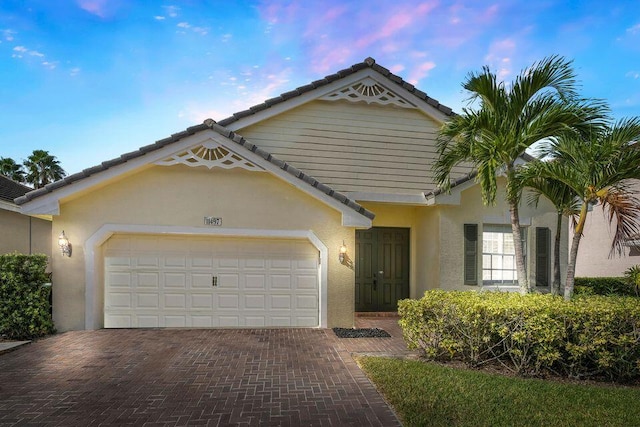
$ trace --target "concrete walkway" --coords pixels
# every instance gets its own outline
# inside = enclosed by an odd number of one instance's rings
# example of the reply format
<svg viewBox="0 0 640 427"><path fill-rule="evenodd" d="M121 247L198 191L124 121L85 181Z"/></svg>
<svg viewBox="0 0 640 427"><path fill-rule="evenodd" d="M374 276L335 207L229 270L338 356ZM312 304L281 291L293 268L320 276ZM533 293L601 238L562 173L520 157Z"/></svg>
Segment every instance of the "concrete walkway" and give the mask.
<svg viewBox="0 0 640 427"><path fill-rule="evenodd" d="M21 425L125 425L170 426L192 425L279 426L400 426L398 419L351 357L353 353L409 355L399 334L397 319L357 319L360 327L381 327L391 334L393 338L338 339L330 329L206 330L202 329L108 330L68 332L36 341L31 344L0 356L0 426Z"/></svg>

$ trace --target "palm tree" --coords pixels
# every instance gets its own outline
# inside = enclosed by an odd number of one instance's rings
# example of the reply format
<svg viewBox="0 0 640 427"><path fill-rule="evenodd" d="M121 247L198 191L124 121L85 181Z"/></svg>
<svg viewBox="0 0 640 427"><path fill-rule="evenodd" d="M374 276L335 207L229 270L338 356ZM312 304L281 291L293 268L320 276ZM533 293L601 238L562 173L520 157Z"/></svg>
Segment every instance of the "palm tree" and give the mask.
<svg viewBox="0 0 640 427"><path fill-rule="evenodd" d="M574 290L575 267L578 251L590 205L600 204L611 225L615 224L615 234L613 238L610 255L622 253L625 241L640 232L640 201L629 187L629 179L640 179L640 118L623 120L591 134L589 138L573 137L563 137L549 143L553 160L533 162L525 167L531 169L528 173L536 175L542 179L552 179L562 182L578 195L580 208L571 245L564 295L565 299L570 299Z"/></svg>
<svg viewBox="0 0 640 427"><path fill-rule="evenodd" d="M522 242L518 209L521 193L515 184L516 161L531 145L542 140L568 132L584 131L602 118L603 106L595 102L588 103L577 99L575 75L570 61L557 56L552 56L534 64L531 68L522 71L510 85L498 81L496 74L486 67L478 74L471 73L462 86L471 93L470 101L479 101L478 109L464 108L461 115L455 116L441 128L438 146L439 157L434 167L436 181L443 190L449 190L451 170L458 164L469 163L477 170L476 180L480 184L484 205L495 204L497 189L497 176L503 173L506 177L507 200L509 207L514 242ZM522 244L515 244L515 251L518 281L521 294L531 290L527 279Z"/></svg>
<svg viewBox="0 0 640 427"><path fill-rule="evenodd" d="M22 165L15 162L12 158L8 158L0 157L0 174L3 175L16 182L20 182L21 183L25 181L25 173Z"/></svg>
<svg viewBox="0 0 640 427"><path fill-rule="evenodd" d="M43 187L47 184L56 181L65 177L66 173L62 168L59 161L47 151L43 150L34 150L32 154L24 161L24 165L27 170L26 182L30 183L37 189Z"/></svg>
<svg viewBox="0 0 640 427"><path fill-rule="evenodd" d="M544 196L553 204L557 211L557 221L554 246L553 278L550 291L554 295L559 295L561 284L560 253L561 237L563 218L566 216L572 220L572 224L575 228L576 218L579 213L579 206L577 194L568 186L559 180L541 178L536 172L534 167L525 167L519 171L518 177L522 182L522 186L528 187L531 192L531 196L528 201L530 205L537 207L539 202L540 196Z"/></svg>

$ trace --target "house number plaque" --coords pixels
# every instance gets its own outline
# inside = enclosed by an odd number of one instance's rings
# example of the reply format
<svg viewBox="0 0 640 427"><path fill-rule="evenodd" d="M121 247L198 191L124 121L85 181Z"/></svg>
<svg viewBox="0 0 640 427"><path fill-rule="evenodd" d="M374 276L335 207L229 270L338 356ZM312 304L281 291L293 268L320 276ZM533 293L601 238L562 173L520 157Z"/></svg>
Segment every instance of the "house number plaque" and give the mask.
<svg viewBox="0 0 640 427"><path fill-rule="evenodd" d="M222 226L222 218L220 217L204 217L204 223L205 225L214 226Z"/></svg>

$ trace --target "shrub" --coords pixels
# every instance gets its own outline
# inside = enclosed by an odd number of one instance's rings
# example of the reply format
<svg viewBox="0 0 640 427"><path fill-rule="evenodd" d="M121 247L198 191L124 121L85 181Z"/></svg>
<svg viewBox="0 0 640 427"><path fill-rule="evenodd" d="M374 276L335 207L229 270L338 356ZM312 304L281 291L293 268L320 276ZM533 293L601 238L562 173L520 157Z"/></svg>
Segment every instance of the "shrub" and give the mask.
<svg viewBox="0 0 640 427"><path fill-rule="evenodd" d="M51 317L49 299L51 289L42 285L48 281L48 276L46 272L47 256L38 254L34 255L27 255L14 253L0 255L0 334L12 339L29 339L49 334L55 331Z"/></svg>
<svg viewBox="0 0 640 427"><path fill-rule="evenodd" d="M623 296L634 296L636 295L634 287L629 284L623 277L576 277L574 292L577 295L601 295L610 296L614 295Z"/></svg>
<svg viewBox="0 0 640 427"><path fill-rule="evenodd" d="M432 359L459 359L473 367L494 362L522 375L538 375L546 373L555 373L578 378L599 376L622 381L640 377L640 303L636 298L595 296L578 298L568 302L557 296L536 294L527 295L499 292L464 292L435 290L426 292L421 300L404 300L399 303L400 322L404 337L410 348L422 349L426 357Z"/></svg>
<svg viewBox="0 0 640 427"><path fill-rule="evenodd" d="M636 296L640 296L640 265L635 265L626 270L624 274L624 279L628 286L632 288Z"/></svg>

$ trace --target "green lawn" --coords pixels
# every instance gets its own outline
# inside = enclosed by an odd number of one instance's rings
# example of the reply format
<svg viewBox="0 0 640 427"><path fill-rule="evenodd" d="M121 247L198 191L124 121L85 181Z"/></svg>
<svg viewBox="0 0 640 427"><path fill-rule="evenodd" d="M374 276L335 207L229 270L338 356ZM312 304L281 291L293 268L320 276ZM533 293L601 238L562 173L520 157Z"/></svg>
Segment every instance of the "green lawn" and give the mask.
<svg viewBox="0 0 640 427"><path fill-rule="evenodd" d="M598 426L640 426L640 389L620 386L571 384L535 379L514 378L477 371L458 369L419 361L372 357L360 357L358 363L393 407L405 426L503 426L507 427L524 426Z"/></svg>

